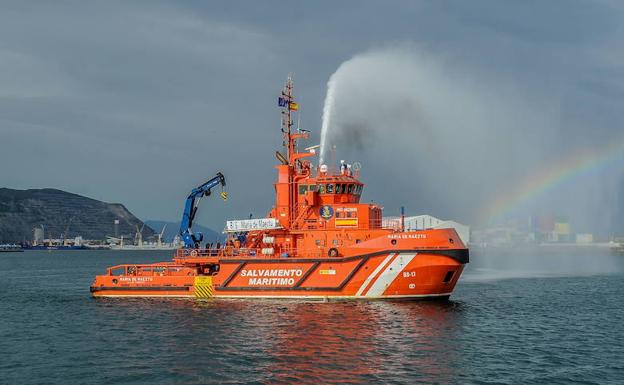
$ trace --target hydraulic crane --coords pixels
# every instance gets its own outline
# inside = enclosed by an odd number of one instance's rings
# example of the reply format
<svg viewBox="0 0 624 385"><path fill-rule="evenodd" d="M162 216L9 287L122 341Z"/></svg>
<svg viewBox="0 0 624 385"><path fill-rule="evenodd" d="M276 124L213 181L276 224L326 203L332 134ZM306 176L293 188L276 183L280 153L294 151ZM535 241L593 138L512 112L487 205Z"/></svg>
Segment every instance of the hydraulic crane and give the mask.
<svg viewBox="0 0 624 385"><path fill-rule="evenodd" d="M199 232L195 233L192 230L192 226L197 210L200 201L203 196L210 196L212 188L220 184L223 188L226 185L225 178L222 173L218 172L216 176L198 187L193 189L187 198L180 226L179 233L184 243L184 248L198 248L203 239L203 234ZM227 193L223 190L220 195L225 201L227 198Z"/></svg>

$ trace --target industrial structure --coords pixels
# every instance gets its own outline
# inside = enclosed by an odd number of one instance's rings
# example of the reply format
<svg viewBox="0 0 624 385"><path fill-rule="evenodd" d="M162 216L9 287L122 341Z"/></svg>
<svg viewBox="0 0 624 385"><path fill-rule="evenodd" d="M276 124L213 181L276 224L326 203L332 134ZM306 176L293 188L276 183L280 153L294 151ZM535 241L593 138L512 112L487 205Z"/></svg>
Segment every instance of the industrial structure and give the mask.
<svg viewBox="0 0 624 385"><path fill-rule="evenodd" d="M458 234L462 240L463 243L468 245L470 242L470 227L468 226L452 220L443 220L430 215L419 215L415 216L393 217L384 217L384 226L401 226L402 222L406 231L410 231L432 229L454 229Z"/></svg>

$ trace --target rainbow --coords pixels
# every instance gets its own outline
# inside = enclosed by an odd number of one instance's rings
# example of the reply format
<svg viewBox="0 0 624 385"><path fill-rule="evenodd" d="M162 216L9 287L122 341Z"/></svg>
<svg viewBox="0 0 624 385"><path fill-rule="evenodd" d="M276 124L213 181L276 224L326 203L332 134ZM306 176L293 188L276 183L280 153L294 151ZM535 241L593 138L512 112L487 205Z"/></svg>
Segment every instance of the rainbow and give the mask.
<svg viewBox="0 0 624 385"><path fill-rule="evenodd" d="M623 158L624 154L624 140L620 140L601 148L587 149L571 154L548 166L540 169L538 173L532 175L506 192L497 196L486 205L480 213L481 223L487 224L495 222L536 197L559 186L563 183L573 178L607 166Z"/></svg>

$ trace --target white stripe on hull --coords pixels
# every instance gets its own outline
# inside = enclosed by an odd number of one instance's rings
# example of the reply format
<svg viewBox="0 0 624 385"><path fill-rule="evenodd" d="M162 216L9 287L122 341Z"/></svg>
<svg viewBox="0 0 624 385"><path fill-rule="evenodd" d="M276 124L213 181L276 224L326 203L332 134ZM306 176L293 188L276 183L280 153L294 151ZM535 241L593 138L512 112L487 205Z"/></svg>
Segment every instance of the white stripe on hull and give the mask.
<svg viewBox="0 0 624 385"><path fill-rule="evenodd" d="M369 284L372 279L379 273L391 259L395 254L389 254L382 262L367 278L359 289L356 294L356 296L360 296L364 290Z"/></svg>
<svg viewBox="0 0 624 385"><path fill-rule="evenodd" d="M94 296L98 298L165 298L208 299L255 299L313 299L321 301L335 299L381 299L404 298L416 298L439 297L446 297L451 295L453 293L441 293L439 294L401 294L385 295L378 297L366 297L351 295L338 295L334 296L320 295L285 295L281 296L271 295L216 295L210 298L195 298L195 296L189 295L157 295L119 294L106 294Z"/></svg>
<svg viewBox="0 0 624 385"><path fill-rule="evenodd" d="M453 293L430 294L426 294L416 295L412 294L402 295L385 295L376 297L360 296L351 295L347 296L276 296L267 295L257 296L228 296L217 295L212 298L229 299L251 299L255 298L264 299L314 299L321 300L344 299L364 300L377 299L386 299L401 298L405 299L410 298L414 298L441 297L449 296Z"/></svg>
<svg viewBox="0 0 624 385"><path fill-rule="evenodd" d="M417 254L400 254L391 264L390 263L374 283L372 287L368 291L364 296L374 298L381 297L386 289L397 277L402 271L414 258Z"/></svg>
<svg viewBox="0 0 624 385"><path fill-rule="evenodd" d="M240 296L234 295L216 295L210 298L205 298L206 299L289 299L311 299L320 300L343 299L379 299L408 298L414 298L439 297L449 296L453 293L441 293L439 294L429 294L415 295L411 294L405 295L387 295L376 297L364 296L366 297L352 295L348 296L330 296L322 295L316 296L312 295L308 296L293 296L289 295L285 296L265 295L255 295L251 296L241 295ZM116 295L99 295L94 297L109 298L129 297L138 298L174 298L197 299L193 296L165 295ZM204 298L198 298L203 301Z"/></svg>

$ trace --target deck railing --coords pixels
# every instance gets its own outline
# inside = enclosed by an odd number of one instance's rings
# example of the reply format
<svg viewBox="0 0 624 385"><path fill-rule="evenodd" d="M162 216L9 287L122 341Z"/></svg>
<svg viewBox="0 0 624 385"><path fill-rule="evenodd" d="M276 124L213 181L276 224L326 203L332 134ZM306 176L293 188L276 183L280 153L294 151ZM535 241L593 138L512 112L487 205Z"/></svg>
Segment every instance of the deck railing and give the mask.
<svg viewBox="0 0 624 385"><path fill-rule="evenodd" d="M271 247L259 248L246 248L244 247L238 248L226 246L221 248L199 249L189 249L181 248L176 251L176 259L186 259L201 258L216 257L221 258L252 257L272 259L279 258L291 258L300 256L313 257L320 257L324 256L323 249L316 248L312 249L294 249L274 248L272 253L267 251Z"/></svg>
<svg viewBox="0 0 624 385"><path fill-rule="evenodd" d="M148 276L172 276L179 275L184 271L189 269L183 266L174 264L170 262L160 262L162 263L148 264L125 264L109 267L107 270L108 275L112 275L116 276L121 275Z"/></svg>
<svg viewBox="0 0 624 385"><path fill-rule="evenodd" d="M252 257L263 258L290 258L302 256L309 257L326 257L329 249L334 247L340 249L343 245L332 245L328 242L325 246L308 249L286 248L278 247L268 244L264 247L256 248L236 247L229 244L220 247L204 248L181 248L176 251L176 259L180 260L185 259L216 257L221 258ZM400 231L401 227L401 222L400 218L390 218L376 221L371 221L371 229L381 229L395 231Z"/></svg>

